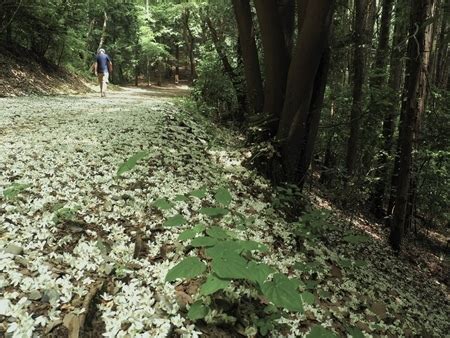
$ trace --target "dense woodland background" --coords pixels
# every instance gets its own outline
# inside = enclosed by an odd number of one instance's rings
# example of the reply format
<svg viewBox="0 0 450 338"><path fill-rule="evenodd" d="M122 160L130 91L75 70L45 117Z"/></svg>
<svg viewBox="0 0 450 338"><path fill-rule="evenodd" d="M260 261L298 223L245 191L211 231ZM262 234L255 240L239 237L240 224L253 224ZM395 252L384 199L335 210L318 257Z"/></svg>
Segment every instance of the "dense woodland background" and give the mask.
<svg viewBox="0 0 450 338"><path fill-rule="evenodd" d="M98 48L103 47L111 55L115 68L111 81L117 84L143 84L171 82L176 78L193 84L193 96L199 110L218 120L240 126L257 151L250 163L278 184L290 183L304 189L312 181L319 181L334 199L350 210L367 210L391 228L391 245L399 251L403 235L420 233L424 229L448 229L449 181L449 136L448 27L449 4L447 0L380 0L310 1L306 0L166 1L138 1L2 0L0 4L1 26L1 48L26 58L44 60L78 73L88 74Z"/></svg>

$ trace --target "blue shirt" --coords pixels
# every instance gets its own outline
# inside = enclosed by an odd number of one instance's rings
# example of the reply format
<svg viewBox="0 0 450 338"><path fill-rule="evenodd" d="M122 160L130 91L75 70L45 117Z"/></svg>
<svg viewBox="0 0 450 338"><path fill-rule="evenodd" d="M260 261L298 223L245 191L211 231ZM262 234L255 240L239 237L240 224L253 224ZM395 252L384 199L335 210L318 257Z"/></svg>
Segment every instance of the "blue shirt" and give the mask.
<svg viewBox="0 0 450 338"><path fill-rule="evenodd" d="M108 55L104 53L99 53L101 54L98 54L96 59L97 61L97 72L100 73L107 73L109 72L108 65L111 62L109 57Z"/></svg>

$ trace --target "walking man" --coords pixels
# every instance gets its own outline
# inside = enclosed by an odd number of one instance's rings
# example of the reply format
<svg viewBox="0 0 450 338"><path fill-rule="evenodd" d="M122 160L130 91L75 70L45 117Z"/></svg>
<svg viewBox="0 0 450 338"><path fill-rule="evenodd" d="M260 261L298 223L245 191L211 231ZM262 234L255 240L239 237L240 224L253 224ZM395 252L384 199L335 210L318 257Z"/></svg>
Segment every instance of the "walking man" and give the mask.
<svg viewBox="0 0 450 338"><path fill-rule="evenodd" d="M104 49L99 49L94 66L95 75L98 77L100 88L101 97L106 97L107 84L109 83L109 73L112 72L112 63L109 56L106 54Z"/></svg>

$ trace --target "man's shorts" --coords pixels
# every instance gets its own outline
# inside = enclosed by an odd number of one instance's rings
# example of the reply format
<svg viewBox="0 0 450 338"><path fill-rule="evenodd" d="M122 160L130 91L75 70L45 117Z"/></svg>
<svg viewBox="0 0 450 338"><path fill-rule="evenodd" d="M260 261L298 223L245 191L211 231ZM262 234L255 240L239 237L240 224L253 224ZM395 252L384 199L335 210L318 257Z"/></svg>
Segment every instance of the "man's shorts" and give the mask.
<svg viewBox="0 0 450 338"><path fill-rule="evenodd" d="M109 83L109 73L98 73L98 79L99 83Z"/></svg>

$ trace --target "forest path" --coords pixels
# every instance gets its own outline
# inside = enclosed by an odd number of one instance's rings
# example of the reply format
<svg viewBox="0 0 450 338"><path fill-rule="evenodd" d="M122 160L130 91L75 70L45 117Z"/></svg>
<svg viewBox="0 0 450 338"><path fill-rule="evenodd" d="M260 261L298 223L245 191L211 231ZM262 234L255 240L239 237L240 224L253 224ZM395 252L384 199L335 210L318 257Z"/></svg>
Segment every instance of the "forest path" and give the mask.
<svg viewBox="0 0 450 338"><path fill-rule="evenodd" d="M109 337L163 337L175 333L184 337L196 337L200 331L211 337L236 337L248 330L250 336L255 329L249 321L254 313L261 315L261 296L247 284L233 282L226 294L233 300L243 299L248 308L245 316L236 313L236 324L215 326L195 325L183 315L186 305L193 302L198 294L199 282L165 283L166 274L185 256L197 252L177 238L181 232L199 224L209 227L215 225L231 231L237 240L251 240L264 244L270 249L265 254L254 253L256 259L297 280L309 304L305 304L305 313L285 313L282 321L289 326L279 325L270 332L275 338L285 333L298 337L320 322L343 335L351 328L375 335L397 336L404 333L443 336L448 332L448 301L443 300L445 286L427 280L427 276L398 261L379 239L357 236L356 245L344 240L355 232L341 217L323 218L322 211L312 211L311 216L318 218L318 230L328 234L302 244L294 230L300 223L288 223L282 211L289 199L299 200L290 188L276 195L269 182L243 166L242 161L253 154L239 146L239 135L219 128L203 117L193 117L174 101L184 90L123 88L102 99L98 94L75 96L0 98L0 337L6 330L18 337L64 337L81 329L81 337L99 337L104 333ZM209 217L201 208L217 207L217 192L224 187L229 190L233 199L228 206L229 213L221 219ZM118 168L135 154L143 151L147 156L118 178ZM208 316L211 323L230 323L224 313L214 310ZM420 314L415 310L417 306L424 307Z"/></svg>

